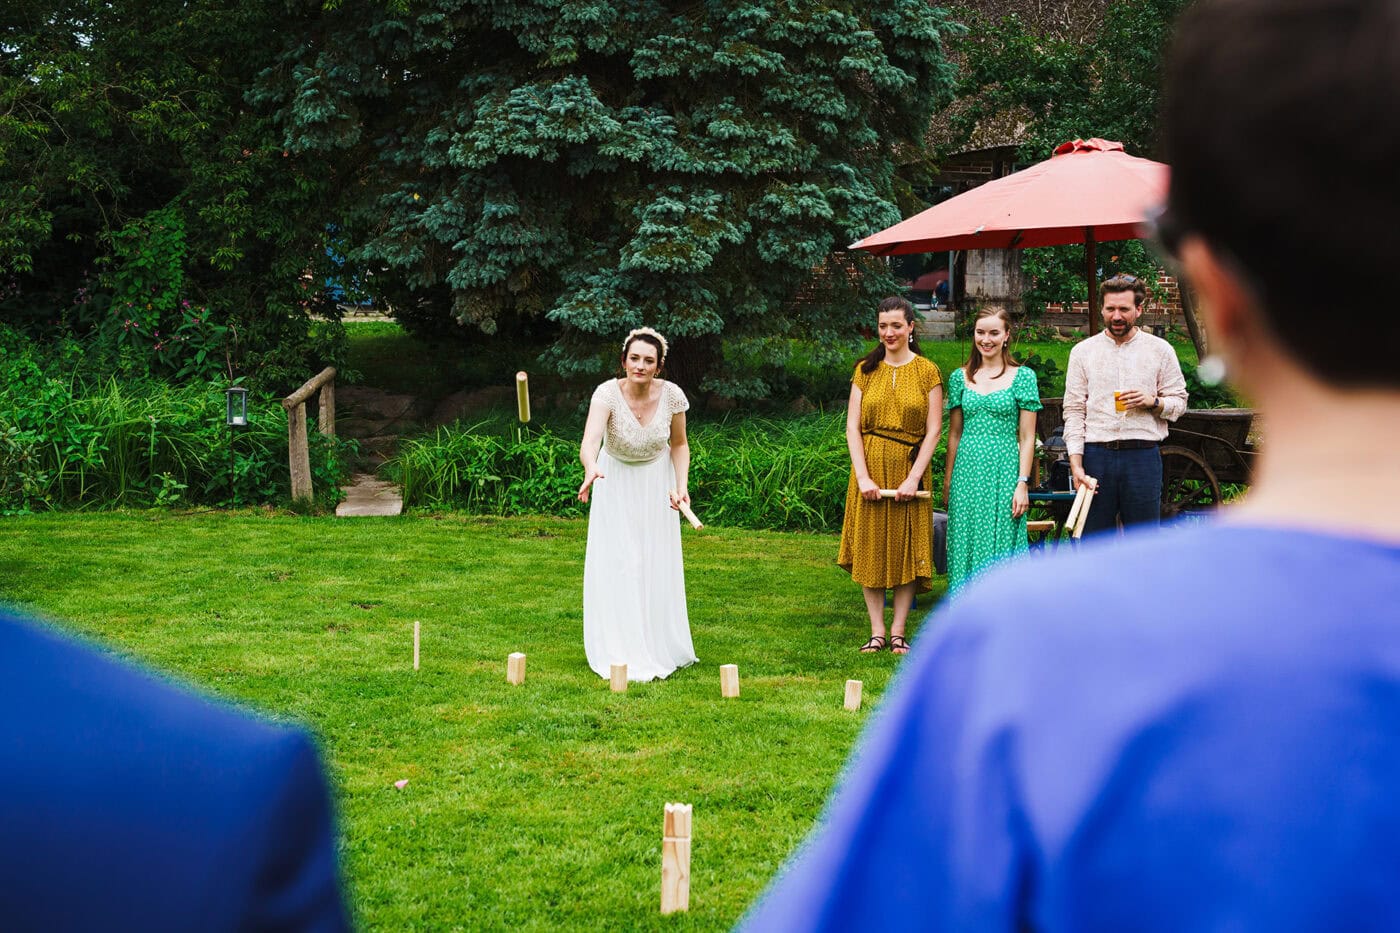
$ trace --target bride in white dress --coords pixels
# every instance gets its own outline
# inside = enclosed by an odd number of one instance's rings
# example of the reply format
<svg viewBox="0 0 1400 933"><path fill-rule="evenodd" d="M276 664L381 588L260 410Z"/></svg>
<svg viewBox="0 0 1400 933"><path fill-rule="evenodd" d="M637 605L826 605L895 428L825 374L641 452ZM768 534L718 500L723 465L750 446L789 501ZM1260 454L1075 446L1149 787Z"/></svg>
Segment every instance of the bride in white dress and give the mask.
<svg viewBox="0 0 1400 933"><path fill-rule="evenodd" d="M592 492L583 585L584 648L590 668L606 679L613 664L626 663L630 682L661 678L697 660L689 630L683 574L678 504L690 502L687 487L689 459L685 412L690 405L680 387L656 377L668 352L665 339L650 327L631 330L623 345L624 378L605 381L593 393L579 457L586 473L577 498L587 504Z"/></svg>

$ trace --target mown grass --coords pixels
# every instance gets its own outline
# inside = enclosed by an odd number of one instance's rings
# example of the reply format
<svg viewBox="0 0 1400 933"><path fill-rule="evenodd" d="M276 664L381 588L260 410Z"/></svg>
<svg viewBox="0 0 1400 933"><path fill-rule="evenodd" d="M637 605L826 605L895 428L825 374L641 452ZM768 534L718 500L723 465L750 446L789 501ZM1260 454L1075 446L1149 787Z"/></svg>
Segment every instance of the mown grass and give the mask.
<svg viewBox="0 0 1400 933"><path fill-rule="evenodd" d="M866 628L860 592L834 565L834 537L710 528L684 536L690 615L699 665L616 696L586 666L581 643L581 572L586 526L582 520L469 518L437 515L352 521L245 512L190 514L154 512L20 516L0 522L0 600L33 609L219 694L309 724L322 738L341 809L345 859L356 915L366 929L722 929L733 924L813 823L859 730L899 663L892 655L857 655ZM658 913L661 812L671 799L696 806L690 914L662 919ZM720 700L717 667L738 663L743 691L739 700ZM867 706L858 714L842 710L843 683L850 676L864 681ZM503 680L507 653L528 652L528 682L513 688ZM412 621L422 621L423 669L411 670Z"/></svg>

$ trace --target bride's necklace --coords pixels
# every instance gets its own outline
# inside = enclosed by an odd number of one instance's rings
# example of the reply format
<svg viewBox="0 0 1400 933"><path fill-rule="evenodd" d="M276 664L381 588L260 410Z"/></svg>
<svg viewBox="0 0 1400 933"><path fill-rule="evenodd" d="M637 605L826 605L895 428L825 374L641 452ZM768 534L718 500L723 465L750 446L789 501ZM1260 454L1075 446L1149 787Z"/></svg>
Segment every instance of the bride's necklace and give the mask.
<svg viewBox="0 0 1400 933"><path fill-rule="evenodd" d="M620 393L637 422L644 423L643 416L647 408L652 402L650 386L649 385L646 394L640 399L635 402L629 393L625 390L621 390Z"/></svg>

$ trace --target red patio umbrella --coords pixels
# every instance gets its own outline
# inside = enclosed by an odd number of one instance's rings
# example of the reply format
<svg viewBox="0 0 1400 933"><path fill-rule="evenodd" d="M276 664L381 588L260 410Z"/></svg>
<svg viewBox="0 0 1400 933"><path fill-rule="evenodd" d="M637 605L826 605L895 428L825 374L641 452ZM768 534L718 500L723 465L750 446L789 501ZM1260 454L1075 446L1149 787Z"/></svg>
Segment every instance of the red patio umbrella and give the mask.
<svg viewBox="0 0 1400 933"><path fill-rule="evenodd" d="M910 288L914 290L925 291L933 291L943 282L947 281L949 277L948 269L937 269L921 275L911 283Z"/></svg>
<svg viewBox="0 0 1400 933"><path fill-rule="evenodd" d="M1170 170L1165 164L1128 155L1121 143L1094 138L1064 143L1056 148L1051 158L1026 169L969 190L850 246L880 255L890 255L984 248L1021 248L1086 243L1086 265L1091 310L1095 304L1095 244L1099 241L1141 238L1141 222L1148 211L1165 201Z"/></svg>

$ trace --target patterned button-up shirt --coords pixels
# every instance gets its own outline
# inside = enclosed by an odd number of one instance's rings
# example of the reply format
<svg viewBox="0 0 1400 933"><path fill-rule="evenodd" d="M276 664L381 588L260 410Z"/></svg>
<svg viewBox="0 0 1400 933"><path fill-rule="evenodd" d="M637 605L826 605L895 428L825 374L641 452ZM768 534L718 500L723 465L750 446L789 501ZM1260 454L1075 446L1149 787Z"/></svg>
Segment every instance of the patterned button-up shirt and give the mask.
<svg viewBox="0 0 1400 933"><path fill-rule="evenodd" d="M1129 340L1120 345L1105 331L1083 340L1072 349L1069 358L1063 407L1065 444L1069 455L1082 454L1085 442L1100 443L1118 440L1162 440L1167 436L1168 422L1176 420L1187 408L1187 393L1184 377L1175 351L1167 341L1137 329ZM1160 401L1159 410L1137 409L1120 412L1115 410L1114 391L1137 390L1157 396Z"/></svg>

